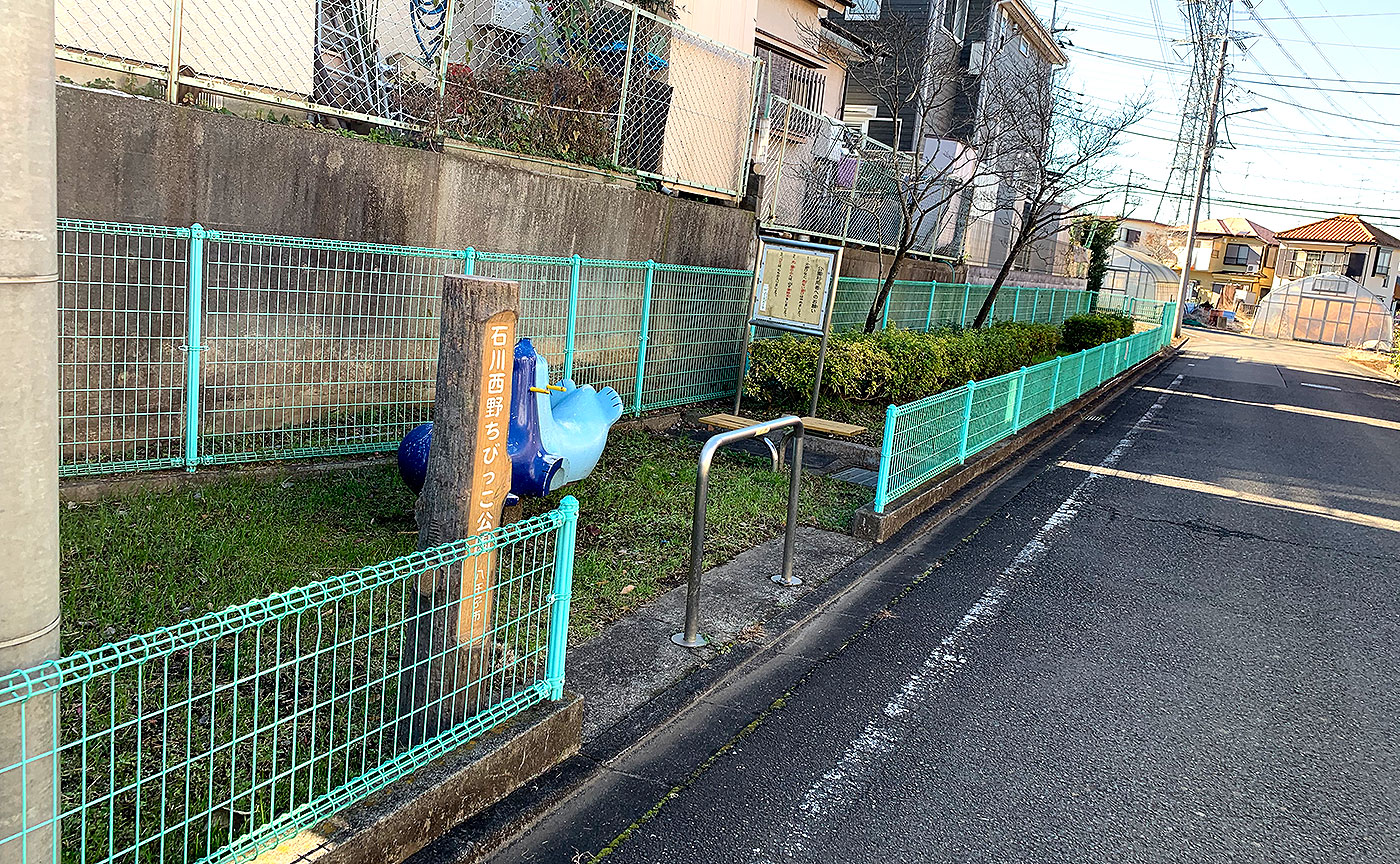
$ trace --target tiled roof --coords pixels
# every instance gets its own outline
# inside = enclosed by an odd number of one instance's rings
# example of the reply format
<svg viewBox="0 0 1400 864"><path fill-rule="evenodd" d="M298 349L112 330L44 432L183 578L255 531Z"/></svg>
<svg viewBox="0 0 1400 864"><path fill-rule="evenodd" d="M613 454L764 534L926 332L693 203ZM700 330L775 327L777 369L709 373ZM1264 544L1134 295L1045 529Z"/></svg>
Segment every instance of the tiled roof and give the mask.
<svg viewBox="0 0 1400 864"><path fill-rule="evenodd" d="M1278 239L1283 240L1362 244L1376 243L1387 246L1400 247L1400 240L1355 215L1344 214L1304 225L1277 234Z"/></svg>
<svg viewBox="0 0 1400 864"><path fill-rule="evenodd" d="M1197 230L1198 235L1215 236L1255 237L1270 245L1275 245L1277 241L1275 233L1253 221L1243 217L1230 217L1223 219L1210 219L1198 223Z"/></svg>

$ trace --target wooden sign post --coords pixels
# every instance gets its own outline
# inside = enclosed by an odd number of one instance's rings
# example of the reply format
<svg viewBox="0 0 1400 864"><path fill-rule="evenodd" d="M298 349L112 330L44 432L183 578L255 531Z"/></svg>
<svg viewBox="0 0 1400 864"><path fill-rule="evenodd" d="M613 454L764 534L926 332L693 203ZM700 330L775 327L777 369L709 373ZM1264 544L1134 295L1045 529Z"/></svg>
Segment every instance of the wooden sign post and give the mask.
<svg viewBox="0 0 1400 864"><path fill-rule="evenodd" d="M519 292L518 282L448 275L443 290L432 436L425 482L415 509L419 529L418 550L423 551L497 528L511 480L511 466L506 446ZM416 744L478 712L478 693L491 673L495 650L492 621L498 555L493 551L465 561L442 566L421 576L413 594L403 653L404 674L400 690L400 738Z"/></svg>

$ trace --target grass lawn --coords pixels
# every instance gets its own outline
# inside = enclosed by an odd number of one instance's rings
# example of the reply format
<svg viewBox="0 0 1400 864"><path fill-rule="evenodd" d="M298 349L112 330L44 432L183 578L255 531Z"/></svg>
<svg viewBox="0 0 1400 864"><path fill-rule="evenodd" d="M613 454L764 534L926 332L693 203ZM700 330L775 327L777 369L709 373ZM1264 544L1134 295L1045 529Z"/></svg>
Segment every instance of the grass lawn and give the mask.
<svg viewBox="0 0 1400 864"><path fill-rule="evenodd" d="M414 549L413 495L401 484L391 459L382 464L314 475L291 473L238 476L175 492L136 492L92 503L67 505L61 512L64 652L81 650L408 553ZM526 515L547 510L567 491L581 502L572 621L578 638L586 638L607 622L684 580L689 556L689 538L698 443L642 431L614 434L594 475L545 501L526 499ZM719 458L712 476L706 565L717 564L761 541L781 533L785 511L787 475L770 473L766 462L730 453ZM804 477L801 516L803 524L844 531L855 509L870 499L871 490L822 477Z"/></svg>

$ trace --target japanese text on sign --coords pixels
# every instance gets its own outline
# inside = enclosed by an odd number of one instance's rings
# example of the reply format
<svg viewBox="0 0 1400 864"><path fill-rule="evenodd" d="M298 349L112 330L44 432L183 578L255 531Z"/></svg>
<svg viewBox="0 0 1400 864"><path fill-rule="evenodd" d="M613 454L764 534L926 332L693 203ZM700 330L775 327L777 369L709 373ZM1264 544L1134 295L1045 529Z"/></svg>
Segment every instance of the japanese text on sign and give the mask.
<svg viewBox="0 0 1400 864"><path fill-rule="evenodd" d="M765 320L819 333L823 330L828 295L832 275L833 253L774 244L763 247L754 317L759 322Z"/></svg>
<svg viewBox="0 0 1400 864"><path fill-rule="evenodd" d="M516 316L513 311L503 311L487 320L483 341L481 402L479 407L470 508L470 524L473 534L486 533L497 527L511 480L511 464L506 448L509 398ZM485 634L489 628L492 585L495 573L496 553L492 551L475 559L471 574L464 574L463 597L471 597L470 602L463 602L459 615L459 641L468 642Z"/></svg>

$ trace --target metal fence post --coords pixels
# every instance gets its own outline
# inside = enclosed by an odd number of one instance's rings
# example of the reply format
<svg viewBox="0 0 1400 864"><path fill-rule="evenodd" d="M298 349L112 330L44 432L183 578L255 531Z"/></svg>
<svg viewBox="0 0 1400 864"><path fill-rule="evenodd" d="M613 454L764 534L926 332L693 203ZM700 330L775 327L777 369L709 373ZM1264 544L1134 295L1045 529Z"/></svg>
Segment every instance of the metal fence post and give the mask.
<svg viewBox="0 0 1400 864"><path fill-rule="evenodd" d="M642 398L649 331L649 324L655 268L656 264L654 260L648 260L646 264L641 313L638 353L634 384L633 413L639 417L642 409Z"/></svg>
<svg viewBox="0 0 1400 864"><path fill-rule="evenodd" d="M563 694L568 621L571 598L576 531L579 506L577 499L570 494L562 498L558 508L563 518L555 540L555 563L549 627L549 640L546 659L545 682L550 700L559 700Z"/></svg>
<svg viewBox="0 0 1400 864"><path fill-rule="evenodd" d="M195 471L199 460L198 449L200 409L199 405L200 385L200 353L203 349L201 341L203 264L205 238L208 234L198 222L191 226L187 265L187 322L185 419L184 442L184 463L187 471Z"/></svg>
<svg viewBox="0 0 1400 864"><path fill-rule="evenodd" d="M976 382L970 379L966 386L967 391L963 410L958 451L959 464L966 464L970 422Z"/></svg>
<svg viewBox="0 0 1400 864"><path fill-rule="evenodd" d="M960 327L965 327L970 296L970 283L964 283L964 296L959 324Z"/></svg>
<svg viewBox="0 0 1400 864"><path fill-rule="evenodd" d="M1057 404L1058 388L1061 370L1062 360L1062 356L1055 358L1055 368L1052 382L1051 393L1049 403L1049 411L1056 410Z"/></svg>
<svg viewBox="0 0 1400 864"><path fill-rule="evenodd" d="M924 332L928 332L931 330L933 309L937 288L939 283L935 281L930 283L928 307L926 317L926 322Z"/></svg>
<svg viewBox="0 0 1400 864"><path fill-rule="evenodd" d="M435 134L440 135L444 134L443 119L445 115L446 93L449 74L450 42L454 11L457 4L453 2L447 2L442 34L438 47L436 73L438 94L438 110L434 112L435 120ZM471 64L473 59L470 55L470 40L468 40L468 47L465 62Z"/></svg>
<svg viewBox="0 0 1400 864"><path fill-rule="evenodd" d="M465 250L464 271L464 275L472 276L475 275L476 268L477 252L473 247L469 247Z"/></svg>
<svg viewBox="0 0 1400 864"><path fill-rule="evenodd" d="M169 103L179 104L179 70L182 64L182 60L183 0L173 0L171 23L171 39L166 82L167 89L166 98Z"/></svg>
<svg viewBox="0 0 1400 864"><path fill-rule="evenodd" d="M874 512L878 514L883 513L886 505L890 480L890 471L894 439L895 426L898 418L898 407L894 404L889 404L886 411L874 504Z"/></svg>
<svg viewBox="0 0 1400 864"><path fill-rule="evenodd" d="M1076 397L1084 393L1083 383L1084 377L1084 370L1088 359L1089 353L1094 349L1089 349L1083 352L1083 358L1080 364L1079 372L1076 387Z"/></svg>
<svg viewBox="0 0 1400 864"><path fill-rule="evenodd" d="M1023 289L1017 288L1013 298L1013 313L1011 321L1019 321L1019 304L1020 294Z"/></svg>
<svg viewBox="0 0 1400 864"><path fill-rule="evenodd" d="M1023 365L1020 369L1017 381L1013 413L1013 432L1021 430L1021 416L1026 377L1027 375L1027 367Z"/></svg>
<svg viewBox="0 0 1400 864"><path fill-rule="evenodd" d="M890 302L893 294L894 287L892 284L890 293L886 295L883 306L880 326L882 330L887 329L888 325L888 319Z"/></svg>
<svg viewBox="0 0 1400 864"><path fill-rule="evenodd" d="M622 75L613 153L612 161L614 165L621 165L620 155L623 132L628 102L631 68L636 36L638 13L638 7L632 6L624 59L624 67Z"/></svg>
<svg viewBox="0 0 1400 864"><path fill-rule="evenodd" d="M1038 311L1040 288L1033 288L1034 296L1033 308L1030 321L1034 323L1036 319Z"/></svg>
<svg viewBox="0 0 1400 864"><path fill-rule="evenodd" d="M572 379L575 352L576 324L579 295L579 287L582 261L581 256L575 254L570 258L571 264L565 339L565 355L563 377Z"/></svg>

